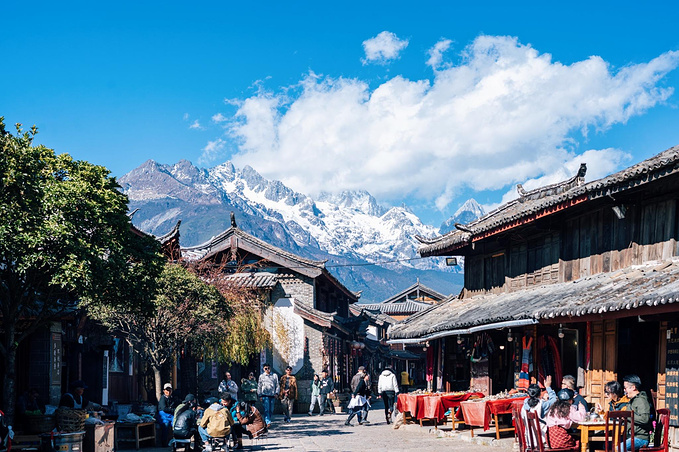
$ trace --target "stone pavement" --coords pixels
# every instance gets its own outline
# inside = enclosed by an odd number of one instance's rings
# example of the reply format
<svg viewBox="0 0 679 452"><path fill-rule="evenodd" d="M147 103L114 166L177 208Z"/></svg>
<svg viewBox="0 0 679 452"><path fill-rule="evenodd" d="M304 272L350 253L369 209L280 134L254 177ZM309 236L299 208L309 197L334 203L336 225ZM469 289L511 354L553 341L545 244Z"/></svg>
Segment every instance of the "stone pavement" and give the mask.
<svg viewBox="0 0 679 452"><path fill-rule="evenodd" d="M494 429L484 433L481 429L475 430L475 436L472 440L468 430L454 433L444 426L436 430L431 426L420 427L419 424L409 424L395 430L385 422L383 410L375 404L369 415L370 425L358 425L355 417L351 427L344 425L347 414L328 414L321 416L294 415L291 423L284 423L280 415L274 416L274 421L267 437L257 442L243 438L244 450L286 452L335 451L339 452L350 451L370 452L375 451L429 451L510 452L515 448L513 437L506 435L500 441L494 440ZM169 452L169 447L160 449L145 449L146 452Z"/></svg>

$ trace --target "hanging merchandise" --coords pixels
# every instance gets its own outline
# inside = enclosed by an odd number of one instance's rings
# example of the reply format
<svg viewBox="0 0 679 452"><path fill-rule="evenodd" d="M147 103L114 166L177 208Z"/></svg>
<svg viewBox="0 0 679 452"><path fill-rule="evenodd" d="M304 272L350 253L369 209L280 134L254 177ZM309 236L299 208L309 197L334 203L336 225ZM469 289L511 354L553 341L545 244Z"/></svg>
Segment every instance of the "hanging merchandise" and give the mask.
<svg viewBox="0 0 679 452"><path fill-rule="evenodd" d="M561 359L556 338L545 335L538 338L538 353L540 357L539 372L540 381L544 381L545 376L551 375L554 381L560 382L562 378Z"/></svg>
<svg viewBox="0 0 679 452"><path fill-rule="evenodd" d="M521 369L519 377L518 388L521 389L527 390L530 383L530 379L529 372L532 365L532 359L531 352L533 337L527 335L522 338L522 354Z"/></svg>

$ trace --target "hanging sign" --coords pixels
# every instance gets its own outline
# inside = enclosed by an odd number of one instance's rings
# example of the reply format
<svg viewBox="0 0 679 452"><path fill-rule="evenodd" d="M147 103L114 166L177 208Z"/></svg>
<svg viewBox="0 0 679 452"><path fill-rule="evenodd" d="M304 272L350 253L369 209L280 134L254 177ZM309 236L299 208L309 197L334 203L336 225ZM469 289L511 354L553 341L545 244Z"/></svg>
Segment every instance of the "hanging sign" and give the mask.
<svg viewBox="0 0 679 452"><path fill-rule="evenodd" d="M670 411L670 425L675 427L679 425L679 327L675 325L669 325L667 332L666 369L665 395L666 401L666 406Z"/></svg>

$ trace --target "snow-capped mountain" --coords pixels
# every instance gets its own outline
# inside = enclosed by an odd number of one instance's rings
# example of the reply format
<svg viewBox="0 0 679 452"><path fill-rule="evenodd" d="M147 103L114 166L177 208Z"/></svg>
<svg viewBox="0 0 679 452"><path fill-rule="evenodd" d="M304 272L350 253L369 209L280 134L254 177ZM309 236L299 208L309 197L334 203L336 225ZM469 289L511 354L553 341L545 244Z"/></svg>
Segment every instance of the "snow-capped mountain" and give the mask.
<svg viewBox="0 0 679 452"><path fill-rule="evenodd" d="M229 213L234 210L240 228L274 245L311 259L328 259L327 266L380 262L378 266L336 267L331 269L350 290L363 290L363 300L378 302L415 283L416 279L442 293L458 292L462 284L461 275L451 272L440 259L406 260L418 257L416 235L432 237L439 234L434 227L423 224L419 218L405 207L383 208L367 191L345 191L337 194L321 193L316 200L292 190L279 181L268 181L248 165L240 170L228 162L210 169L200 169L183 159L174 165L164 165L149 161L120 178L119 182L130 200L130 208L139 210L133 218L135 225L153 234L164 234L181 218L181 241L183 246L201 244L229 227Z"/></svg>
<svg viewBox="0 0 679 452"><path fill-rule="evenodd" d="M442 235L455 229L455 223L466 224L471 222L483 216L486 212L480 204L472 198L467 200L450 218L443 222L438 232Z"/></svg>

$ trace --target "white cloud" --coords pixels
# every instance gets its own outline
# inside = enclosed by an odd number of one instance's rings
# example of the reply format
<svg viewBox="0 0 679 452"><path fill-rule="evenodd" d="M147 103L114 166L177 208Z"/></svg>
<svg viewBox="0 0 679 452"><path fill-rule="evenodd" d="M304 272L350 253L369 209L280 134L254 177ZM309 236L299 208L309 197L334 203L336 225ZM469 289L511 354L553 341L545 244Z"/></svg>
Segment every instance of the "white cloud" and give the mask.
<svg viewBox="0 0 679 452"><path fill-rule="evenodd" d="M204 130L199 121L200 120L194 120L192 124L188 127L191 129L202 130Z"/></svg>
<svg viewBox="0 0 679 452"><path fill-rule="evenodd" d="M183 118L184 121L187 121L189 118L190 117L188 113L184 113Z"/></svg>
<svg viewBox="0 0 679 452"><path fill-rule="evenodd" d="M211 120L216 123L220 123L228 121L229 119L221 113L217 113L211 117Z"/></svg>
<svg viewBox="0 0 679 452"><path fill-rule="evenodd" d="M586 182L596 180L604 177L618 170L623 164L630 163L632 156L624 151L613 148L608 148L599 150L588 150L565 161L550 172L539 177L526 180L521 184L524 190L529 191L552 184L567 180L574 176L578 172L581 163L586 163L587 169L585 178ZM510 190L503 195L500 205L518 197L518 192L515 185Z"/></svg>
<svg viewBox="0 0 679 452"><path fill-rule="evenodd" d="M432 69L436 70L441 69L441 65L443 60L443 55L450 47L453 40L441 38L428 52L429 58L426 63L427 65L432 67ZM449 67L449 65L446 66Z"/></svg>
<svg viewBox="0 0 679 452"><path fill-rule="evenodd" d="M376 36L367 40L363 41L363 46L365 53L365 57L362 61L364 65L371 63L385 64L399 57L399 53L408 46L409 41L399 39L393 32L383 31Z"/></svg>
<svg viewBox="0 0 679 452"><path fill-rule="evenodd" d="M291 98L289 90L273 93L261 91L242 101L228 129L229 138L238 140L240 150L232 159L237 166L251 165L266 177L280 180L297 190L310 194L347 189L366 189L384 202L398 202L410 196L445 207L465 186L474 190L499 190L517 182L549 180L556 170L588 158L607 171L616 169L623 154L614 150L591 151L578 155L577 133L589 130L605 130L613 124L622 123L667 99L673 90L659 86L659 81L679 64L679 52L668 52L650 61L614 70L601 58L596 56L568 65L564 65L511 37L480 36L464 50L462 63L436 72L435 80L410 80L397 75L372 90L363 80L309 76L301 82L299 94ZM603 168L604 157L614 159L613 164ZM591 177L594 163L589 161Z"/></svg>
<svg viewBox="0 0 679 452"><path fill-rule="evenodd" d="M217 160L217 159L222 158L227 145L226 141L220 138L213 141L208 141L208 144L202 149L202 153L198 160L198 164L203 165L211 164Z"/></svg>

